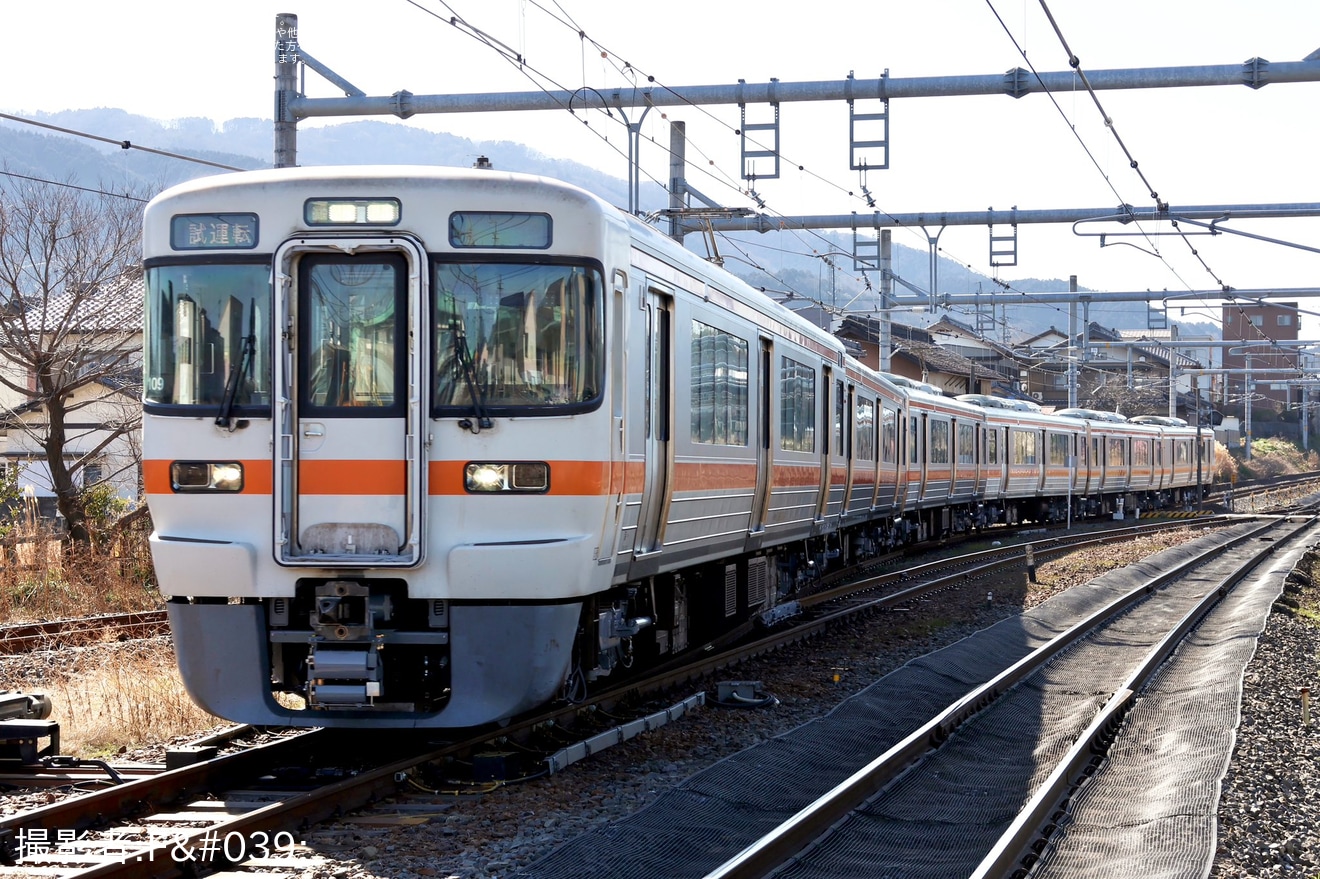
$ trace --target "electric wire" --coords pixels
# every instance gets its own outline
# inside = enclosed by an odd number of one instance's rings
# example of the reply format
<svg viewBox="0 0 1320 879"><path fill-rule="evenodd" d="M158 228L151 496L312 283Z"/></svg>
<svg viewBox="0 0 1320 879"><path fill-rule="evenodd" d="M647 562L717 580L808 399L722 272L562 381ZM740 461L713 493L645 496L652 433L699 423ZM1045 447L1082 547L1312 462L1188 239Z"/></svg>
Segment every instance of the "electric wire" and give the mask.
<svg viewBox="0 0 1320 879"><path fill-rule="evenodd" d="M466 21L453 7L443 0L435 0L452 15L447 22L463 33L490 47L508 62L512 64L537 87L549 96L551 92L537 77L551 84L558 90L574 94L592 89L586 86L572 90L528 64L525 57L511 49L507 45ZM593 133L624 159L628 156L605 136L592 128ZM429 15L443 21L447 20L414 0L405 1ZM638 171L663 190L668 191L667 185L642 169L638 164ZM569 103L559 102L561 107L569 111L572 116L578 116L570 99ZM606 107L601 111L613 119L613 113Z"/></svg>
<svg viewBox="0 0 1320 879"><path fill-rule="evenodd" d="M1059 104L1054 93L1046 87L1042 78L1017 38L1012 32L994 5L994 0L986 0L987 5L1023 60L1028 66L1046 96L1068 126L1077 142L1120 204L1120 208L1142 233L1154 253L1163 261L1157 244L1147 235L1130 207L1125 201L1110 176L1105 172L1097 158L1074 124L1068 123L1067 114ZM1177 276L1177 272L1169 265L1170 270Z"/></svg>
<svg viewBox="0 0 1320 879"><path fill-rule="evenodd" d="M1099 101L1098 97L1085 75L1075 55L1063 37L1062 33L1049 11L1044 0L1040 0L1041 4L1050 20L1069 57L1070 65L1077 71L1089 93L1105 121L1107 127L1109 127L1124 153L1133 169L1137 171L1139 177L1146 186L1151 195L1156 201L1158 206L1162 211L1167 210L1167 203L1159 201L1157 192L1144 173L1139 170L1139 166L1131 152L1118 133ZM553 0L556 6L563 14L563 19L546 8L535 0L531 0L533 6L541 10L553 19L574 30L582 41L588 41L599 50L603 59L612 59L617 57L617 54L612 51L587 35L585 30L578 25L556 0ZM732 247L742 255L743 259L739 260L754 268L770 277L789 289L789 298L793 298L792 286L787 283L773 272L769 271L766 267L752 258L746 249L736 244L735 239L723 234L722 238L726 243L726 245ZM1107 184L1118 199L1122 203L1126 206L1113 183L1100 167L1099 163L1084 140L1074 127L1070 126L1079 143L1088 156L1104 178ZM1197 250L1187 239L1186 234L1179 231L1180 235L1206 270L1215 280L1218 285L1222 287L1226 287L1223 282L1213 271L1199 254ZM1177 278L1181 281L1182 279L1178 272L1162 256L1158 254L1158 248L1155 244L1145 233L1143 228L1143 234L1161 260ZM1046 306L1051 308L1062 315L1064 311L1060 308L1051 304L1042 303L1024 291L1016 291L1022 294L1024 298L1032 301L1041 306ZM617 63L613 65L618 72L628 78L632 78L631 75L634 70L631 64L625 62L621 68ZM1039 74L1035 69L1028 58L1025 51L1017 43L1016 39L1013 40L1024 60L1032 67L1032 71L1040 82ZM694 105L689 102L688 106L694 107L719 124L726 125L724 123L704 108ZM658 83L654 76L649 76L648 81L655 83L672 94L676 94L672 89L662 83ZM1049 93L1047 88L1046 92L1049 96L1051 101L1062 116L1066 116L1053 95ZM999 20L1007 33L1008 29L1002 19L994 8L993 3L987 0L992 11ZM820 305L822 309L829 311L830 309L818 297L806 297L812 299ZM996 276L993 280L1001 285L1007 290L1013 290L1012 286L1005 282L1000 281ZM808 172L818 179L831 185L841 189L831 182L813 172ZM823 257L825 264L830 266L832 271L836 268L833 263L828 257ZM866 287L869 290L871 286L864 271L862 277ZM933 289L935 280L931 279L930 285L932 289L930 292L932 296L936 295L937 291ZM1176 230L1178 225L1176 220L1172 220L1172 224ZM763 202L757 197L758 202L764 207ZM1129 216L1133 216L1131 210L1127 209ZM799 165L799 170L805 170L803 166ZM767 249L775 249L767 246L763 246ZM1170 356L1177 356L1175 351ZM585 48L582 55L585 59ZM583 70L585 80L585 64ZM853 194L850 190L848 195L852 196ZM1138 222L1137 228L1142 228ZM823 236L816 235L824 240ZM1012 33L1008 34L1012 39ZM781 155L781 158L788 158Z"/></svg>
<svg viewBox="0 0 1320 879"><path fill-rule="evenodd" d="M1069 64L1076 72L1104 122L1127 159L1130 167L1146 187L1161 214L1168 211L1168 201L1160 199L1158 192L1141 169L1137 161L1119 133L1112 119L1105 111L1078 58L1071 48L1045 0L1038 1L1056 35L1068 56ZM1185 234L1180 230L1176 219L1171 219L1171 225L1179 231L1179 236L1207 272L1221 288L1227 290L1227 285L1211 268Z"/></svg>
<svg viewBox="0 0 1320 879"><path fill-rule="evenodd" d="M1160 199L1159 194L1118 132L1111 117L1107 114L1085 72L1049 8L1046 0L1038 1L1068 58L1069 64L1075 71L1099 112L1105 127L1109 129L1127 160L1130 167L1142 182L1161 213L1168 213L1168 201ZM1188 290L1193 288L1168 261L1137 220L1131 209L1122 198L1109 176L1104 171L1075 125L1069 124L1070 130L1131 219L1162 263ZM1052 92L1048 89L1024 50L995 7L993 0L986 0L988 6L1060 115L1066 122L1067 118ZM1176 218L1170 218L1171 224L1205 271L1211 276L1229 301L1233 301L1231 289L1213 270L1178 225ZM1248 318L1247 325L1252 326L1261 340L1271 341L1260 327L1255 327ZM1247 317L1241 305L1237 305L1238 312Z"/></svg>
<svg viewBox="0 0 1320 879"><path fill-rule="evenodd" d="M610 59L615 70L626 77L631 78L637 71L630 62L625 61L621 64L613 63L613 59L620 57L616 52L589 36L586 31L563 8L556 0L550 0L563 13L562 18L536 0L530 0L532 5L563 26L576 34L581 41L588 42L599 51L603 59ZM815 172L807 169L804 165L793 162L791 158L780 153L780 157L790 164L796 164L798 169L819 181L841 192L846 191L848 196L864 200L870 208L875 209L875 213L886 217L892 221L896 227L910 231L915 235L920 235L915 228L900 222L888 211L876 208L874 201L868 197L856 196L853 190L847 189ZM808 232L822 241L829 241L816 230L798 229L785 217L774 210L766 210L767 214L780 217L781 228L797 232ZM702 106L684 100L684 105L696 110L723 127L735 133L740 133ZM653 75L647 75L648 82L681 99L680 94ZM750 194L739 185L732 183L732 178L723 174L726 185L736 189L743 195ZM1049 307L1060 310L1056 307L1036 299L1024 291L1016 291L1029 298L1033 303L1042 307ZM863 280L866 288L859 296L868 292L874 292L869 280L863 271ZM652 137L651 142L665 153L670 152L664 145L656 143ZM760 271L765 271L764 267L752 262L747 263ZM723 240L732 243L727 233L720 233ZM962 259L949 255L945 257L964 263ZM698 146L697 151L706 159L707 155ZM929 279L928 286L934 287L934 279ZM934 296L939 292L932 289L929 293ZM759 146L766 147L766 145L753 140ZM691 147L694 143L689 139L688 143ZM760 203L763 210L765 210L764 203ZM946 248L945 255L950 254ZM715 161L709 160L713 166Z"/></svg>
<svg viewBox="0 0 1320 879"><path fill-rule="evenodd" d="M119 198L144 204L147 203L148 199L81 186L70 183L57 181L25 175L6 170L0 170L0 175L12 178L26 180L52 186L60 187L108 197Z"/></svg>
<svg viewBox="0 0 1320 879"><path fill-rule="evenodd" d="M0 118L11 121L55 131L62 133L118 146L124 150L137 150L168 158L200 164L228 171L240 171L244 169L194 157L135 144L126 139L119 140L4 113L0 113Z"/></svg>
<svg viewBox="0 0 1320 879"><path fill-rule="evenodd" d="M598 50L602 58L608 61L619 74L636 83L635 76L644 75L648 82L680 98L677 92L654 76L641 71L625 60L620 63L621 55L593 38L556 2L556 6L563 15L557 14L536 0L531 0L531 5L565 28L573 32L583 44L589 43ZM442 0L437 0L452 16L449 23L470 36L489 45L510 63L516 63L520 71L545 92L550 91L525 72L529 67L524 56L511 50L507 45L462 19L453 7ZM815 302L824 309L829 310L821 299L794 290L793 286L755 260L726 233L719 233L719 237L725 244L741 253L744 258L740 261L765 274L783 286L796 297ZM787 216L768 208L758 198L758 203L767 214L778 219L781 230L790 232L800 238L802 233L806 233L832 247L837 246L818 231L797 226ZM732 178L724 171L717 175L699 166L694 166L708 177L745 195L750 193L733 182ZM797 164L798 170L840 191L846 191L849 197L856 197L855 193L812 171L808 171L803 164ZM701 106L684 100L684 105L696 110L730 131L739 132ZM916 229L900 222L889 212L878 209L874 212L888 217L897 227L909 230L915 235L919 235ZM851 300L875 291L864 271L862 277L864 289ZM570 91L551 77L532 68L536 74L565 92ZM432 16L443 20L439 15L421 6L414 0L406 0L412 5ZM688 144L694 147L699 154L707 158L709 165L719 167L707 154L689 140ZM663 190L668 191L668 187L652 175L646 174L647 178L658 185ZM668 148L658 143L651 136L648 141L664 152L669 153ZM622 152L599 133L593 131L622 156ZM582 68L585 79L585 48L582 52ZM781 158L793 165L792 159L781 154ZM584 86L573 92L586 91L591 87ZM564 107L575 116L572 105ZM875 208L874 202L867 198L868 206ZM931 296L937 295L937 291L931 290ZM613 117L607 108L604 113ZM1038 304L1045 305L1037 300L1033 300ZM932 278L929 285L934 286ZM667 114L661 114L667 119Z"/></svg>
<svg viewBox="0 0 1320 879"><path fill-rule="evenodd" d="M702 106L685 99L671 87L654 76L639 70L625 60L622 65L613 65L617 71L630 78L634 73L644 75L649 83L683 101L683 105L704 115L715 124L737 135L741 132ZM530 0L531 4L555 21L576 33L581 40L588 41L605 57L613 59L621 56L610 48L593 39L566 12L563 19L535 0ZM852 191L797 162L781 152L777 153L785 162L830 188L846 193L848 197L863 201L872 209L876 208L874 202L857 195ZM752 196L752 190L744 188L725 172L721 171L721 177L716 178L744 196ZM875 211L894 221L896 227L910 230L917 234L914 228L899 222L890 212L882 210ZM696 150L711 166L720 167L697 145ZM783 224L788 218L776 211L768 210L769 215L778 217ZM751 143L766 149L770 147L754 138L748 138ZM822 237L817 231L803 228L794 230ZM667 153L669 148L650 139L656 147ZM765 211L765 204L758 199L758 205ZM715 176L699 166L694 166L711 176ZM689 139L689 146L696 145ZM556 6L563 10L557 1Z"/></svg>

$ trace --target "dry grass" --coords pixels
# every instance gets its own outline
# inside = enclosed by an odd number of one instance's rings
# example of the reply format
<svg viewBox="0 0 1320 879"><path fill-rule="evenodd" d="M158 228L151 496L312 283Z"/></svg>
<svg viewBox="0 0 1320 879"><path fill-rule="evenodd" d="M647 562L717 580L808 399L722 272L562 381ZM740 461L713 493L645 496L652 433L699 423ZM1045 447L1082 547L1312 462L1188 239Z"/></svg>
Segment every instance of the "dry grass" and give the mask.
<svg viewBox="0 0 1320 879"><path fill-rule="evenodd" d="M147 542L147 529L132 528L99 546L68 546L44 532L27 533L6 539L0 557L0 623L46 620L161 608L162 600L155 584Z"/></svg>
<svg viewBox="0 0 1320 879"><path fill-rule="evenodd" d="M27 654L0 663L0 688L49 694L54 707L52 718L60 723L62 752L88 758L110 755L210 729L221 721L194 705L183 686L176 669L172 642L166 637L151 640ZM88 547L71 547L33 529L4 542L0 571L0 624L58 619L161 608L164 604L156 587L148 549L149 520L145 519Z"/></svg>
<svg viewBox="0 0 1320 879"><path fill-rule="evenodd" d="M1225 445L1216 441L1214 445L1214 459L1211 466L1213 480L1217 483L1228 483L1235 480L1238 469L1238 463Z"/></svg>
<svg viewBox="0 0 1320 879"><path fill-rule="evenodd" d="M5 675L4 688L49 694L53 705L52 719L60 723L62 752L88 758L102 757L170 740L175 737L208 730L222 721L196 707L186 692L175 668L173 647L167 637L126 644L113 644L45 654L45 663L29 661L21 671Z"/></svg>

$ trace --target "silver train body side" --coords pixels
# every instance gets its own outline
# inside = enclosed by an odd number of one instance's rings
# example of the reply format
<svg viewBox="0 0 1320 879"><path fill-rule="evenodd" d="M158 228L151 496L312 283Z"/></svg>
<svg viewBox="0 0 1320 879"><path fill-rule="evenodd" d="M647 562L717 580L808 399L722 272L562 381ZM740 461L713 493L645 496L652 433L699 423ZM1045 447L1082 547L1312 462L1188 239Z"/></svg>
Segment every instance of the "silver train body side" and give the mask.
<svg viewBox="0 0 1320 879"><path fill-rule="evenodd" d="M260 725L461 727L500 722L552 699L575 698L593 681L702 645L750 616L770 617L830 565L923 537L1008 522L1185 502L1209 473L1210 437L1167 418L1143 424L1079 410L1050 416L983 398L954 399L852 361L838 340L634 219L578 188L546 179L482 170L387 165L245 172L183 183L152 200L145 217L146 302L144 468L158 581L167 600L181 671L193 698L216 715Z"/></svg>

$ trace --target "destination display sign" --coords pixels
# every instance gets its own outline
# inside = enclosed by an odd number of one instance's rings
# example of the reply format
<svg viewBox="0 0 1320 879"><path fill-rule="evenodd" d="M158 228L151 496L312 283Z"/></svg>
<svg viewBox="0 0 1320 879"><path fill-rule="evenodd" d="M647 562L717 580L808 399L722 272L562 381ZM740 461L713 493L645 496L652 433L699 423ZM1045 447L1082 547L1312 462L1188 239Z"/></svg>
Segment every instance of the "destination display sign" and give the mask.
<svg viewBox="0 0 1320 879"><path fill-rule="evenodd" d="M258 216L254 213L223 213L219 214L183 214L171 216L171 249L176 250L219 249L254 249L258 244Z"/></svg>

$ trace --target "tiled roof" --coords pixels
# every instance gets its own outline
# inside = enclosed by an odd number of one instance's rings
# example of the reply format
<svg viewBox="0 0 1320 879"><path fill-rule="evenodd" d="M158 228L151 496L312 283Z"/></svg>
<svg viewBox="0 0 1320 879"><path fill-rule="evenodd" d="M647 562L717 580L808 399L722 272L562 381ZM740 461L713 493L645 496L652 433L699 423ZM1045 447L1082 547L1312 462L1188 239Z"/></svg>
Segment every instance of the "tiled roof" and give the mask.
<svg viewBox="0 0 1320 879"><path fill-rule="evenodd" d="M1001 356L1010 359L1014 358L1014 353L1010 347L987 337L979 333L971 326L945 315L927 329L933 334L946 328L954 334L973 340L993 350Z"/></svg>
<svg viewBox="0 0 1320 879"><path fill-rule="evenodd" d="M994 379L999 377L997 373L987 370L969 359L933 343L911 340L905 340L894 344L892 356L901 356L921 363L925 369L963 376L972 375L979 379Z"/></svg>
<svg viewBox="0 0 1320 879"><path fill-rule="evenodd" d="M89 289L68 290L48 297L37 297L27 303L28 330L57 331L84 333L114 331L129 333L139 333L143 327L142 277L140 272L133 270L108 283Z"/></svg>

